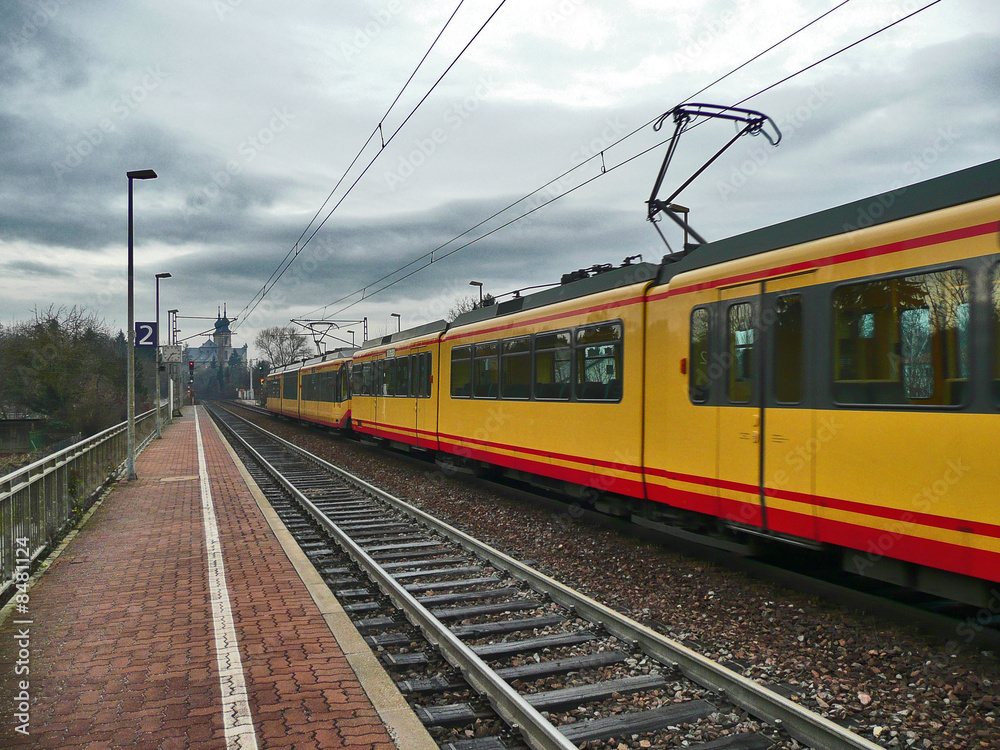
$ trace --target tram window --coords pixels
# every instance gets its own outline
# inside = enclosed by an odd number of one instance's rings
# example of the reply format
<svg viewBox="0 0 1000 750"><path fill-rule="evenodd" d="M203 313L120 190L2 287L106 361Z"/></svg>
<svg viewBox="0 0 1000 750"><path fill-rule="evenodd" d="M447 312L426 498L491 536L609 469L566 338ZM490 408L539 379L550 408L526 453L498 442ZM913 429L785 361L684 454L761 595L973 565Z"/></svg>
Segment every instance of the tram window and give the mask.
<svg viewBox="0 0 1000 750"><path fill-rule="evenodd" d="M417 395L421 397L431 397L432 367L432 352L425 352L415 356L417 356L419 375L415 375L416 382L415 386L418 391Z"/></svg>
<svg viewBox="0 0 1000 750"><path fill-rule="evenodd" d="M728 307L728 345L729 363L728 394L730 403L749 403L753 396L754 350L754 335L753 306L749 303L739 303Z"/></svg>
<svg viewBox="0 0 1000 750"><path fill-rule="evenodd" d="M803 373L803 349L802 298L798 295L779 297L775 306L774 342L775 340L773 377L776 402L784 404L796 404L802 401Z"/></svg>
<svg viewBox="0 0 1000 750"><path fill-rule="evenodd" d="M534 369L535 373L534 392L535 397L541 399L554 399L569 400L570 394L572 357L571 352L571 337L569 331L535 335Z"/></svg>
<svg viewBox="0 0 1000 750"><path fill-rule="evenodd" d="M425 395L423 389L426 368L424 352L412 355L411 360L411 395L419 398Z"/></svg>
<svg viewBox="0 0 1000 750"><path fill-rule="evenodd" d="M622 398L623 331L621 322L610 322L578 329L576 333L576 380L575 387L577 400L617 401Z"/></svg>
<svg viewBox="0 0 1000 750"><path fill-rule="evenodd" d="M352 366L351 375L351 396L364 394L364 363L357 363Z"/></svg>
<svg viewBox="0 0 1000 750"><path fill-rule="evenodd" d="M350 399L351 383L353 373L351 363L345 363L340 367L337 382L337 393L336 402L342 402Z"/></svg>
<svg viewBox="0 0 1000 750"><path fill-rule="evenodd" d="M969 370L969 286L966 272L961 268L925 274L874 281L841 287L834 292L834 398L841 403L892 405L959 405L967 393Z"/></svg>
<svg viewBox="0 0 1000 750"><path fill-rule="evenodd" d="M376 394L375 385L375 380L376 370L374 361L365 362L363 367L364 371L363 381L364 383L364 388L363 393L366 395L372 396Z"/></svg>
<svg viewBox="0 0 1000 750"><path fill-rule="evenodd" d="M691 319L689 357L690 361L689 378L689 395L692 403L701 404L707 402L710 394L711 380L709 376L710 328L710 311L706 308L697 308L692 311Z"/></svg>
<svg viewBox="0 0 1000 750"><path fill-rule="evenodd" d="M383 360L378 363L382 372L380 395L389 396L395 395L395 379L396 359Z"/></svg>
<svg viewBox="0 0 1000 750"><path fill-rule="evenodd" d="M395 372L395 394L399 396L406 396L410 395L409 387L410 385L410 370L411 358L409 356L396 359Z"/></svg>
<svg viewBox="0 0 1000 750"><path fill-rule="evenodd" d="M478 398L494 398L498 397L499 377L499 342L494 342L475 344L474 351L474 396Z"/></svg>
<svg viewBox="0 0 1000 750"><path fill-rule="evenodd" d="M282 376L282 398L285 400L298 400L298 373L289 373Z"/></svg>
<svg viewBox="0 0 1000 750"><path fill-rule="evenodd" d="M529 337L502 341L500 396L505 399L526 399L530 396L531 376L531 350Z"/></svg>
<svg viewBox="0 0 1000 750"><path fill-rule="evenodd" d="M996 402L1000 403L1000 265L993 269L991 283L992 341L991 388L993 397Z"/></svg>
<svg viewBox="0 0 1000 750"><path fill-rule="evenodd" d="M472 376L471 345L452 348L451 359L451 397L469 397L472 393Z"/></svg>
<svg viewBox="0 0 1000 750"><path fill-rule="evenodd" d="M315 376L311 373L302 374L302 384L301 397L303 401L310 401L315 400L314 390L314 382Z"/></svg>

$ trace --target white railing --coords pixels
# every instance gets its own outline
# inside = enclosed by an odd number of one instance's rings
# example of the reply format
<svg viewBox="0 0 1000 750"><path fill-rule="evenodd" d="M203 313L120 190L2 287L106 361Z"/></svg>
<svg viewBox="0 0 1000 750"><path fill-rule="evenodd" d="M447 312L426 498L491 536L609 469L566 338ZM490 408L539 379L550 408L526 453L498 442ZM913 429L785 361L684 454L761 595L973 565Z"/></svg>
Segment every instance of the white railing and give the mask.
<svg viewBox="0 0 1000 750"><path fill-rule="evenodd" d="M45 553L67 527L76 521L89 504L89 499L123 468L127 452L127 422L115 426L37 461L0 478L0 601L6 598L9 588L18 581L19 565L21 571ZM155 409L136 416L136 435L137 451L155 435ZM169 404L160 404L161 417L165 422L170 420Z"/></svg>

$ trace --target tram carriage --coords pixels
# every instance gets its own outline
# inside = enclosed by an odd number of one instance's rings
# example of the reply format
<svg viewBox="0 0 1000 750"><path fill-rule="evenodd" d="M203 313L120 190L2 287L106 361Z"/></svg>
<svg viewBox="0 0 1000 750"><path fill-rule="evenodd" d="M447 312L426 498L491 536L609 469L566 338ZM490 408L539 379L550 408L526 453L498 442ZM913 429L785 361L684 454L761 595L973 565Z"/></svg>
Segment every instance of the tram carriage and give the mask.
<svg viewBox="0 0 1000 750"><path fill-rule="evenodd" d="M549 485L581 495L587 487L610 495L642 498L643 303L644 289L657 275L655 264L630 264L526 297L520 297L459 316L441 338L440 450L455 457L507 468L510 474L531 481L546 479Z"/></svg>
<svg viewBox="0 0 1000 750"><path fill-rule="evenodd" d="M353 397L354 429L358 432L405 446L434 450L438 449L438 389L439 339L446 326L443 320L365 343L354 355L353 372Z"/></svg>
<svg viewBox="0 0 1000 750"><path fill-rule="evenodd" d="M286 416L341 429L349 428L351 417L351 363L354 349L342 349L277 369L270 374L265 381L266 405L269 411Z"/></svg>
<svg viewBox="0 0 1000 750"><path fill-rule="evenodd" d="M1000 160L693 249L680 258L579 272L557 287L366 343L354 353L350 393L340 379L340 418L305 397L304 374L326 372L327 362L292 366L268 377L268 408L278 414L355 430L395 444L428 449L451 465L488 466L583 499L595 507L639 521L842 550L846 569L982 605L1000 574L1000 468L993 456L1000 429ZM348 353L331 365L349 373Z"/></svg>
<svg viewBox="0 0 1000 750"><path fill-rule="evenodd" d="M975 579L1000 580L1000 505L994 492L1000 481L1000 465L990 458L1000 437L998 319L1000 308L1000 161L701 247L680 262L665 265L647 298L646 438L645 475L649 499L719 517L731 528L807 544L843 547L846 569L950 596L982 601L986 591Z"/></svg>

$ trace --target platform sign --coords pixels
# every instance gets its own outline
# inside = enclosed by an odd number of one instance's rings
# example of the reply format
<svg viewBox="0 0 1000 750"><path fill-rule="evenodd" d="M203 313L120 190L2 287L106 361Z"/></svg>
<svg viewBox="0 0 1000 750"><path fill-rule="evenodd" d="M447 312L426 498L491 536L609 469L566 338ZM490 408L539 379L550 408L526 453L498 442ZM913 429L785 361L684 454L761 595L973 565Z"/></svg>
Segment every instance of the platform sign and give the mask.
<svg viewBox="0 0 1000 750"><path fill-rule="evenodd" d="M135 348L144 347L153 348L157 346L158 339L157 336L157 322L135 322Z"/></svg>
<svg viewBox="0 0 1000 750"><path fill-rule="evenodd" d="M179 344L173 345L165 345L161 347L161 362L164 364L180 364L182 361L183 347Z"/></svg>

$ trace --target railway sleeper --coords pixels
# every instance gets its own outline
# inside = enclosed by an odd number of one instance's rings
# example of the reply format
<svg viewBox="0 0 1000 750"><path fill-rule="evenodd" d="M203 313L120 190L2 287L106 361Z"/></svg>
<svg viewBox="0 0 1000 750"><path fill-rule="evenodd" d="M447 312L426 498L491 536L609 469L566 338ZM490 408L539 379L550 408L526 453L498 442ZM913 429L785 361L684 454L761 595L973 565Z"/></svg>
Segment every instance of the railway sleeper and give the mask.
<svg viewBox="0 0 1000 750"><path fill-rule="evenodd" d="M618 695L623 695L659 689L668 684L661 674L649 674L607 681L528 694L523 696L531 706L540 711L553 711L603 701Z"/></svg>
<svg viewBox="0 0 1000 750"><path fill-rule="evenodd" d="M710 716L716 709L714 705L704 700L690 700L653 709L648 711L620 714L606 718L586 720L559 727L559 731L568 739L578 745L585 742L652 732L682 723L690 723Z"/></svg>

